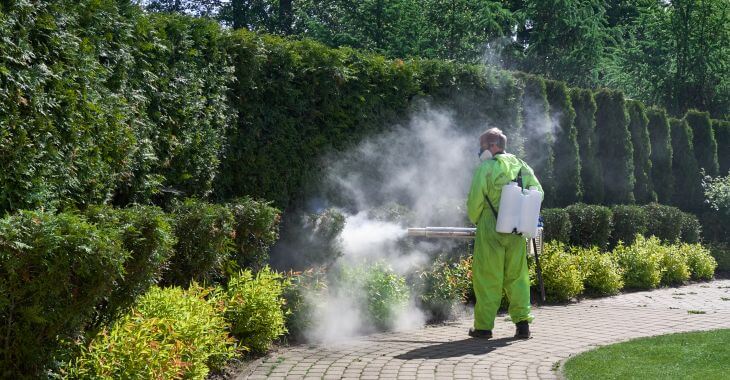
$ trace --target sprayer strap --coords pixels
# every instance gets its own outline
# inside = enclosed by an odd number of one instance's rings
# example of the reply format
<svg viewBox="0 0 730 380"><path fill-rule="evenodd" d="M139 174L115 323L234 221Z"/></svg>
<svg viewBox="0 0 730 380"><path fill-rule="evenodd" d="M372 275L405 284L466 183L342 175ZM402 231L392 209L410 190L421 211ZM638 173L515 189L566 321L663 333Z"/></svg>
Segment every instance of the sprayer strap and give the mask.
<svg viewBox="0 0 730 380"><path fill-rule="evenodd" d="M490 208L496 220L498 219L498 214L491 202L487 194L485 197Z"/></svg>

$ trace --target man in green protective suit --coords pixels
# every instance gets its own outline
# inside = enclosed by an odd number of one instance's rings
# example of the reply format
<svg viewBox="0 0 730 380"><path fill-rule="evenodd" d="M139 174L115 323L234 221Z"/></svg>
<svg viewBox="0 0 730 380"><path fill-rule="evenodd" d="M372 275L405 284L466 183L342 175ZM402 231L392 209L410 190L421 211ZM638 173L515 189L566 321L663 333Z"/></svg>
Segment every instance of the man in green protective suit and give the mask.
<svg viewBox="0 0 730 380"><path fill-rule="evenodd" d="M515 156L505 152L507 139L500 129L492 128L480 135L480 158L482 162L474 174L467 202L468 217L477 227L472 267L473 285L476 297L474 328L469 331L470 336L480 338L491 338L495 319L504 290L509 302L508 311L512 321L517 325L515 338L526 339L530 337L529 325L532 321L530 302L530 286L526 250L526 239L520 235L500 233L496 232L496 223L503 186L516 179L521 174L523 188L536 186L540 193L545 194L533 171L526 163Z"/></svg>

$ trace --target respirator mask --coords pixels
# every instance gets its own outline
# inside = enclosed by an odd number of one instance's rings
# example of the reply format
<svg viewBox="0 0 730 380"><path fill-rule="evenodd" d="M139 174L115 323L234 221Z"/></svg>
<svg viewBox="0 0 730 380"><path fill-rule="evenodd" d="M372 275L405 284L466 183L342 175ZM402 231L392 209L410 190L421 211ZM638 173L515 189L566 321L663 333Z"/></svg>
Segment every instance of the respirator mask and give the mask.
<svg viewBox="0 0 730 380"><path fill-rule="evenodd" d="M481 161L485 161L493 158L493 157L492 153L488 150L481 150L481 148L478 154L478 155Z"/></svg>

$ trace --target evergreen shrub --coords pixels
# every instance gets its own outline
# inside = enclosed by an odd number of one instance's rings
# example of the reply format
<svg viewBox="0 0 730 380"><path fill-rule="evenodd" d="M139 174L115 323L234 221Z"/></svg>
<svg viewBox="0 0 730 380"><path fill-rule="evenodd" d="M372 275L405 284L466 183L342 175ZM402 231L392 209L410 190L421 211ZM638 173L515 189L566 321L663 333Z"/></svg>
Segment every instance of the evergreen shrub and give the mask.
<svg viewBox="0 0 730 380"><path fill-rule="evenodd" d="M629 204L635 201L633 190L635 185L634 166L634 150L630 132L628 128L629 122L629 117L626 111L624 95L618 91L603 89L594 94L597 106L596 117L596 128L597 144L605 195L604 203L609 205L618 204Z"/></svg>
<svg viewBox="0 0 730 380"><path fill-rule="evenodd" d="M668 248L662 245L660 240L655 237L645 238L639 235L633 244L628 246L621 244L615 247L611 253L623 272L623 276L625 287L631 289L651 289L657 287L662 279L662 261Z"/></svg>
<svg viewBox="0 0 730 380"><path fill-rule="evenodd" d="M274 340L286 333L284 309L285 300L282 295L288 285L281 275L272 271L267 266L254 275L249 268L230 278L225 290L220 290L215 297L215 301L223 311L223 315L230 325L230 332L240 340L241 344L251 351L258 353L265 353L269 348Z"/></svg>
<svg viewBox="0 0 730 380"><path fill-rule="evenodd" d="M678 245L676 248L686 259L691 274L691 278L695 280L710 280L714 277L715 269L719 268L718 263L711 253L711 248L707 248L698 243L692 244L683 243Z"/></svg>
<svg viewBox="0 0 730 380"><path fill-rule="evenodd" d="M688 213L683 213L680 223L681 223L680 232L680 241L687 243L699 243L701 239L701 225L698 219L695 215Z"/></svg>
<svg viewBox="0 0 730 380"><path fill-rule="evenodd" d="M255 200L249 197L245 197L233 201L226 205L232 212L234 221L235 239L235 251L232 258L239 268L250 268L257 270L264 267L269 262L269 249L279 238L280 211L272 206L269 202Z"/></svg>
<svg viewBox="0 0 730 380"><path fill-rule="evenodd" d="M664 110L657 108L649 108L647 111L648 123L647 128L648 128L651 145L651 151L650 158L652 165L651 178L657 197L658 202L664 204L668 204L673 200L674 184L674 179L672 171L672 159L673 155L669 121Z"/></svg>
<svg viewBox="0 0 730 380"><path fill-rule="evenodd" d="M583 186L581 182L581 165L577 135L577 130L574 123L576 113L572 105L568 88L564 82L548 80L546 84L546 92L550 109L551 122L557 130L553 147L554 157L554 171L556 187L555 201L557 206L562 207L578 202L583 196Z"/></svg>
<svg viewBox="0 0 730 380"><path fill-rule="evenodd" d="M0 336L4 337L0 348L0 378L39 378L49 363L61 340L77 336L93 319L95 307L115 289L116 282L123 277L125 261L131 256L122 246L118 231L95 227L79 215L64 213L56 215L48 212L23 211L0 219L0 321Z"/></svg>
<svg viewBox="0 0 730 380"><path fill-rule="evenodd" d="M583 202L590 204L600 204L604 202L602 176L600 172L600 167L597 156L598 146L597 148L596 121L595 116L597 107L592 91L586 89L572 88L570 94L571 102L576 114L575 123L581 163L581 181L583 185Z"/></svg>
<svg viewBox="0 0 730 380"><path fill-rule="evenodd" d="M673 243L679 241L682 235L682 224L684 217L684 213L676 207L669 206L653 203L642 207L646 213L647 229L646 236L655 236L666 243Z"/></svg>
<svg viewBox="0 0 730 380"><path fill-rule="evenodd" d="M235 221L232 212L225 206L209 204L195 199L187 199L182 202L178 202L173 206L174 224L174 231L177 241L174 248L175 252L170 261L163 277L164 283L185 287L192 281L204 283L215 283L220 281L224 278L225 268L234 249Z"/></svg>
<svg viewBox="0 0 730 380"><path fill-rule="evenodd" d="M715 260L717 265L716 269L719 272L730 273L730 243L710 243L708 248L711 255Z"/></svg>
<svg viewBox="0 0 730 380"><path fill-rule="evenodd" d="M712 120L712 124L715 138L716 139L719 170L719 175L726 175L730 173L730 121L724 120Z"/></svg>
<svg viewBox="0 0 730 380"><path fill-rule="evenodd" d="M660 260L660 264L662 269L662 276L661 283L664 285L680 285L689 280L691 273L688 264L688 259L684 251L680 249L679 245L664 246Z"/></svg>
<svg viewBox="0 0 730 380"><path fill-rule="evenodd" d="M675 183L674 196L671 204L685 211L697 211L703 208L704 199L701 184L701 176L697 160L694 152L693 137L693 133L686 120L670 119L672 148L673 153L672 158L672 173Z"/></svg>
<svg viewBox="0 0 730 380"><path fill-rule="evenodd" d="M134 206L123 209L117 209L107 206L94 206L85 210L85 214L91 222L106 229L117 229L121 241L122 247L129 252L130 256L124 263L124 276L117 281L113 290L96 308L95 327L108 325L134 304L135 300L160 280L161 274L167 262L172 255L175 238L173 234L169 216L156 206Z"/></svg>
<svg viewBox="0 0 730 380"><path fill-rule="evenodd" d="M624 286L621 268L615 260L613 256L601 252L595 247L589 248L573 248L572 252L577 258L579 267L581 272L586 293L597 295L613 295L618 293Z"/></svg>
<svg viewBox="0 0 730 380"><path fill-rule="evenodd" d="M657 201L652 178L651 145L649 133L647 128L649 121L644 105L640 102L635 100L630 100L626 102L627 112L629 115L629 130L631 134L631 140L633 144L634 172L635 181L634 194L637 203L644 204Z"/></svg>
<svg viewBox="0 0 730 380"><path fill-rule="evenodd" d="M546 243L542 254L540 260L545 291L547 300L558 302L568 301L572 298L578 296L584 290L583 281L578 262L576 257L567 252L567 248L563 243ZM535 275L532 279L532 286L537 285L537 280Z"/></svg>
<svg viewBox="0 0 730 380"><path fill-rule="evenodd" d="M695 147L694 152L699 168L704 170L707 175L716 176L719 174L718 154L718 148L709 113L695 110L691 110L686 113L685 118L692 132L692 145Z"/></svg>
<svg viewBox="0 0 730 380"><path fill-rule="evenodd" d="M428 313L430 322L439 322L448 319L452 314L455 305L461 301L463 290L459 288L457 268L444 259L438 258L427 268L419 273L420 301L420 307Z"/></svg>
<svg viewBox="0 0 730 380"><path fill-rule="evenodd" d="M327 286L326 274L321 268L314 268L299 272L293 272L288 275L282 295L285 301L285 327L287 331L287 337L295 341L301 341L305 339L307 331L313 327L313 319L316 305L315 301L324 297Z"/></svg>
<svg viewBox="0 0 730 380"><path fill-rule="evenodd" d="M634 205L617 205L612 207L612 228L610 240L610 246L615 247L620 241L627 245L632 244L637 234L646 236L647 230L647 215L644 208Z"/></svg>
<svg viewBox="0 0 730 380"><path fill-rule="evenodd" d="M235 356L234 341L228 334L226 322L220 314L205 298L207 291L195 285L186 291L178 287L166 288L153 287L142 297L131 311L81 349L81 353L68 368L68 378L79 379L206 379L210 369L221 369L227 360Z"/></svg>
<svg viewBox="0 0 730 380"><path fill-rule="evenodd" d="M544 228L543 232L545 241L556 241L568 244L570 241L572 226L569 213L564 209L544 209L540 212L543 219L543 224Z"/></svg>
<svg viewBox="0 0 730 380"><path fill-rule="evenodd" d="M586 247L595 246L601 249L605 249L608 245L611 229L611 222L612 216L611 211L608 207L595 205L588 205L580 203L566 207L566 210L569 215L572 228L570 239L570 244L574 246L579 246Z"/></svg>
<svg viewBox="0 0 730 380"><path fill-rule="evenodd" d="M368 321L372 322L375 328L379 330L387 330L394 327L397 317L405 311L410 295L410 291L403 276L396 273L386 264L382 262L376 262L342 268L338 282L343 285L344 295L356 301L361 308Z"/></svg>

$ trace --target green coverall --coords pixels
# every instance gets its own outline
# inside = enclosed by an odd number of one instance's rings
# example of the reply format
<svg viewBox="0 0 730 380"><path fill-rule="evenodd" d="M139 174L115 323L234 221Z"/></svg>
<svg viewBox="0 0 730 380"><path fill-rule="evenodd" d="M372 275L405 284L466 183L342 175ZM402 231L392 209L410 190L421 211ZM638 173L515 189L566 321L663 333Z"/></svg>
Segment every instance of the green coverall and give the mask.
<svg viewBox="0 0 730 380"><path fill-rule="evenodd" d="M502 187L515 179L522 168L523 188L536 186L540 193L545 194L532 169L523 161L509 153L499 153L493 158L482 162L475 172L467 202L468 218L477 225L477 229L472 266L473 286L476 297L474 328L478 330L492 330L497 312L501 302L503 288L509 301L509 312L512 322L532 321L534 317L530 314L530 286L526 252L526 239L520 235L500 233L496 232L496 219L485 198L488 197L498 213Z"/></svg>

